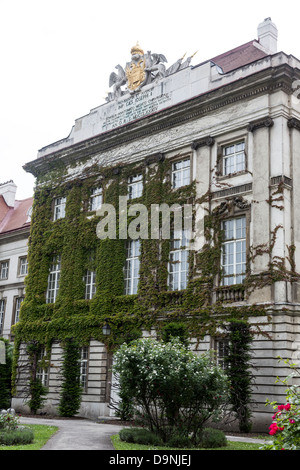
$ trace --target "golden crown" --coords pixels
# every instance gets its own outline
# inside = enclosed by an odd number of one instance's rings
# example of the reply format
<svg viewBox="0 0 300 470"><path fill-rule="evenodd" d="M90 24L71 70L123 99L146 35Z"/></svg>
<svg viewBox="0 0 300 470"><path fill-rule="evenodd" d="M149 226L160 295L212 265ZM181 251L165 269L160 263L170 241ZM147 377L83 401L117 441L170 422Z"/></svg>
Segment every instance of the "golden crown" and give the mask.
<svg viewBox="0 0 300 470"><path fill-rule="evenodd" d="M131 52L132 56L133 54L137 54L144 55L144 52L140 47L138 43L136 45L131 48Z"/></svg>

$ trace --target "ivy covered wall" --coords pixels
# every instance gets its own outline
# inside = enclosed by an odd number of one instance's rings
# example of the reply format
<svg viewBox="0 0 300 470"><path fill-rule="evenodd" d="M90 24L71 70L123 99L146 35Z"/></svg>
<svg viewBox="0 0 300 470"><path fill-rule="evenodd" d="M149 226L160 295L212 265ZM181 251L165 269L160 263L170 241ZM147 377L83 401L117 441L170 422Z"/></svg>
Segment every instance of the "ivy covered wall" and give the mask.
<svg viewBox="0 0 300 470"><path fill-rule="evenodd" d="M186 322L191 336L199 339L208 333L212 333L224 320L231 317L246 318L250 315L264 315L265 311L255 306L229 307L221 303L211 303L215 277L219 273L221 244L220 211L209 212L205 219L206 243L200 252L190 251L190 271L188 287L185 291L168 292L167 281L167 268L170 246L169 240L142 240L139 288L137 295L124 295L125 240L100 240L95 233L100 218L88 211L87 205L92 189L99 184L99 177L104 191L104 202L113 204L117 210L119 195L127 195L127 180L130 175L143 171L144 179L144 189L142 197L131 202L142 203L150 210L151 204L167 203L170 207L173 203L187 203L200 204L208 201L209 193L200 198L196 196L195 183L173 190L170 183L170 161L165 160L150 166L132 164L120 169L112 168L103 169L91 168L86 178L66 182L57 176L50 182L37 185L35 196L29 247L29 271L26 281L26 298L22 305L21 318L15 329L15 344L37 340L42 344L50 345L53 340L62 341L71 335L83 344L87 344L91 338L97 339L113 349L123 342L141 334L142 329L160 329L166 321L180 320ZM45 304L45 297L51 260L54 254L61 254L61 272L59 292L55 304ZM84 274L86 269L96 270L96 294L92 300L84 300ZM65 217L56 221L52 218L52 206L54 197L67 197ZM109 337L103 336L102 327L108 321L113 331Z"/></svg>

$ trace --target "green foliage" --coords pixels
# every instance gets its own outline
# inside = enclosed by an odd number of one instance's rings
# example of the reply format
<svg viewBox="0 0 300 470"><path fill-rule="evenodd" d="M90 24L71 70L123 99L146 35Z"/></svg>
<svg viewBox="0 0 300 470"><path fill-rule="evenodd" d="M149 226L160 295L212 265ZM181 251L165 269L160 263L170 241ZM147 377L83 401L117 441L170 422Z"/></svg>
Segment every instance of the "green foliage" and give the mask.
<svg viewBox="0 0 300 470"><path fill-rule="evenodd" d="M208 420L215 420L220 417L222 404L226 401L227 385L226 378L221 369L212 364L207 356L194 354L186 349L178 339L173 339L169 344L147 338L134 341L129 345L123 344L115 355L115 362L114 371L118 375L120 388L124 395L132 398L136 417L151 431L155 433L165 442L179 432L182 436L189 437L193 443L197 442L199 432Z"/></svg>
<svg viewBox="0 0 300 470"><path fill-rule="evenodd" d="M0 338L1 343L0 346L1 348L5 348L5 359L4 363L0 363L0 409L6 409L10 407L11 399L11 386L12 364L13 350L13 346L9 344L9 341L3 338Z"/></svg>
<svg viewBox="0 0 300 470"><path fill-rule="evenodd" d="M24 427L22 427L17 429L13 430L6 431L4 432L0 430L0 445L4 446L17 445L25 445L30 444L33 442L34 438L34 433L31 429Z"/></svg>
<svg viewBox="0 0 300 470"><path fill-rule="evenodd" d="M58 409L61 416L70 417L74 416L78 412L81 402L82 388L80 382L80 353L79 344L72 337L71 339L66 340L64 346L62 373L62 382L60 394L60 400Z"/></svg>
<svg viewBox="0 0 300 470"><path fill-rule="evenodd" d="M286 386L286 404L279 404L275 401L271 402L268 398L266 405L271 405L275 411L275 413L272 417L272 423L269 428L269 433L272 438L271 443L266 443L263 447L264 450L300 450L300 385L288 383L293 381L296 376L298 380L300 375L299 368L288 360L284 361L291 369L291 373L284 379L277 378L276 382L280 382Z"/></svg>
<svg viewBox="0 0 300 470"><path fill-rule="evenodd" d="M232 411L235 413L239 423L239 428L241 432L250 432L252 426L251 419L251 412L250 407L253 376L251 369L251 345L253 339L249 324L242 321L230 321L228 327L228 332L229 348L227 356L225 359L226 372L228 376L230 384L230 396L229 401L232 407Z"/></svg>
<svg viewBox="0 0 300 470"><path fill-rule="evenodd" d="M227 439L223 431L217 429L211 428L205 428L201 434L201 436L199 446L203 448L211 448L209 449L223 447L227 446Z"/></svg>
<svg viewBox="0 0 300 470"><path fill-rule="evenodd" d="M30 381L30 396L31 398L27 401L27 405L29 406L32 413L36 414L39 409L41 409L44 403L47 398L47 389L46 387L42 385L41 381L39 379L35 378Z"/></svg>
<svg viewBox="0 0 300 470"><path fill-rule="evenodd" d="M170 322L163 327L161 333L161 337L163 341L167 343L167 342L171 341L172 338L178 338L185 347L188 347L189 343L189 336L187 328L187 325L183 322Z"/></svg>
<svg viewBox="0 0 300 470"><path fill-rule="evenodd" d="M125 428L120 431L119 435L121 440L126 442L147 445L153 445L155 446L162 445L162 440L154 433L146 429L142 428Z"/></svg>

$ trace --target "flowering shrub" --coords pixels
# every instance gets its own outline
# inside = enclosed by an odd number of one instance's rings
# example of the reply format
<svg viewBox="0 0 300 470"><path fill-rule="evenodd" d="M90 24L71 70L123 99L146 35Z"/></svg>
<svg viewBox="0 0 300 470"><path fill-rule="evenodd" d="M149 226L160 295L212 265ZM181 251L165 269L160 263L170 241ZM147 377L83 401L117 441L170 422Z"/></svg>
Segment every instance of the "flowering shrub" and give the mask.
<svg viewBox="0 0 300 470"><path fill-rule="evenodd" d="M272 405L275 412L272 418L273 421L269 427L269 434L273 438L272 442L265 445L261 449L268 450L300 450L300 385L290 385L286 391L286 404L277 404L277 402L271 402L267 399L267 404ZM289 377L290 378L300 374L296 369L294 364L292 364L288 361L284 361L289 364L293 371L285 380L276 379L281 382L287 385Z"/></svg>
<svg viewBox="0 0 300 470"><path fill-rule="evenodd" d="M0 431L11 431L17 429L19 422L19 417L13 414L9 413L0 413Z"/></svg>
<svg viewBox="0 0 300 470"><path fill-rule="evenodd" d="M176 339L166 343L147 338L135 341L129 345L123 344L114 357L115 362L114 371L118 376L122 397L131 397L135 416L139 418L140 423L156 434L165 442L174 436L179 434L184 438L189 438L195 444L199 441L204 424L209 420L218 418L221 413L221 409L227 397L227 380L222 370L218 367L212 364L207 356L195 354L188 350Z"/></svg>

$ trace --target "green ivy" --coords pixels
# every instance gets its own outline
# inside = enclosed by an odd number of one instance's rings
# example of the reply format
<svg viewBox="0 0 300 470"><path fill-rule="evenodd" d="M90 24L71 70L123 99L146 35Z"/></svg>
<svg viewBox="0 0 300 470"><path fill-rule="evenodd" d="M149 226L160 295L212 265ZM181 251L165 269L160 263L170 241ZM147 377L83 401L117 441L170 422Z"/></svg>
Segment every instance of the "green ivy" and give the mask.
<svg viewBox="0 0 300 470"><path fill-rule="evenodd" d="M14 329L16 350L14 360L14 381L15 381L19 347L22 342L27 343L34 340L43 345L58 341L64 344L70 336L80 345L88 345L91 339L103 342L109 350L114 350L123 342L138 338L144 330L155 328L158 333L170 322L182 322L186 326L189 336L200 340L207 334L213 335L224 322L233 319L246 320L250 317L267 315L265 309L254 305L230 306L212 302L212 294L216 276L220 274L220 258L222 238L221 224L222 216L218 210L208 212L205 218L205 232L206 242L200 252L191 251L188 289L180 292L168 292L167 282L170 241L149 239L141 241L141 263L138 295L124 296L124 275L123 271L126 254L124 240L99 240L96 235L96 228L101 218L88 211L87 204L93 187L98 186L100 178L104 188L104 202L114 204L117 213L119 196L127 194L127 176L143 171L144 177L144 190L142 198L131 201L143 203L150 212L151 204L193 203L208 204L210 200L209 192L196 200L196 182L175 190L171 188L169 176L172 164L166 160L146 169L134 163L123 168L100 168L96 165L87 168L81 178L66 181L65 171L52 173L46 178L38 179L35 194L28 255L29 261L29 271L26 280L26 297L21 308L20 320ZM61 254L62 266L59 293L55 304L45 304L45 296L51 259L54 254ZM86 269L94 269L96 273L96 294L92 300L84 300L84 274ZM52 202L54 197L67 196L66 217L52 222ZM263 281L248 277L245 284L249 289L254 286L259 287ZM111 335L105 337L101 331L105 323L110 323ZM273 277L268 277L268 282L275 282L278 270L273 269ZM260 255L257 250L252 257Z"/></svg>

